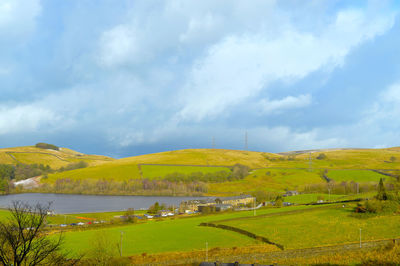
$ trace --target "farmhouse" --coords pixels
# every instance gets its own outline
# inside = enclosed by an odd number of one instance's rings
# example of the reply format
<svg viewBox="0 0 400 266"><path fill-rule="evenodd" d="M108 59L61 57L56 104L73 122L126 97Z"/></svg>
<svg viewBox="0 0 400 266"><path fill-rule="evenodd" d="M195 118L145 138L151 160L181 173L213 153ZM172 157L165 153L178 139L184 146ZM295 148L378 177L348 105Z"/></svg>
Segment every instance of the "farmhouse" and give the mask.
<svg viewBox="0 0 400 266"><path fill-rule="evenodd" d="M216 211L221 211L236 207L240 207L248 205L251 205L255 203L255 198L249 195L240 195L242 196L226 197L214 199L196 200L185 201L181 202L180 207L180 212L191 212L200 211L206 207L210 206L214 207Z"/></svg>
<svg viewBox="0 0 400 266"><path fill-rule="evenodd" d="M194 200L182 201L180 204L179 211L182 212L193 212L198 211L198 207L199 205L206 206L215 205L216 203L214 199L213 199L207 198L209 199L199 200Z"/></svg>
<svg viewBox="0 0 400 266"><path fill-rule="evenodd" d="M286 191L286 192L283 196L283 197L290 196L298 195L299 194L298 191Z"/></svg>
<svg viewBox="0 0 400 266"><path fill-rule="evenodd" d="M229 197L221 198L221 203L224 204L229 204L233 206L242 206L250 204L252 204L255 202L255 198L250 195L241 195L239 196Z"/></svg>

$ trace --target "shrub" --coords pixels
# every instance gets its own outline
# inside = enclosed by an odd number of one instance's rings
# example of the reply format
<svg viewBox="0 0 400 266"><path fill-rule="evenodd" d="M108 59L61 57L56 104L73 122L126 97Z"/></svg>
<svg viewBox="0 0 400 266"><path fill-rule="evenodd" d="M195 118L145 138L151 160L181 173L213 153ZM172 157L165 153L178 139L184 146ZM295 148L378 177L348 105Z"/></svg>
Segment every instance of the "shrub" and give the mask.
<svg viewBox="0 0 400 266"><path fill-rule="evenodd" d="M397 211L399 207L399 203L395 201L391 201L389 200L385 201L375 200L368 200L363 204L359 203L355 209L355 212L359 213L363 213L384 214L388 214L392 213L397 212Z"/></svg>
<svg viewBox="0 0 400 266"><path fill-rule="evenodd" d="M316 159L321 160L328 158L327 157L324 153L320 153L316 158Z"/></svg>
<svg viewBox="0 0 400 266"><path fill-rule="evenodd" d="M37 143L35 146L35 147L43 149L48 149L57 150L58 152L59 148L59 147L55 145L51 144L43 143Z"/></svg>

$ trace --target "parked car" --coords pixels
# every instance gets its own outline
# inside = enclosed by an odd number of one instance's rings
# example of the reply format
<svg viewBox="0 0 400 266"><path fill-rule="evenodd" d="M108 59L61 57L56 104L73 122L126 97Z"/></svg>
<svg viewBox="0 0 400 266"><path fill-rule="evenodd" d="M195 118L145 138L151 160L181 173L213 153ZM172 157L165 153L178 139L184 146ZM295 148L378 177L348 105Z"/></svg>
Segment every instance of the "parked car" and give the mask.
<svg viewBox="0 0 400 266"><path fill-rule="evenodd" d="M61 224L60 227L66 227L68 225L64 224Z"/></svg>
<svg viewBox="0 0 400 266"><path fill-rule="evenodd" d="M79 223L76 224L80 226L84 225L84 223L83 222L79 222Z"/></svg>

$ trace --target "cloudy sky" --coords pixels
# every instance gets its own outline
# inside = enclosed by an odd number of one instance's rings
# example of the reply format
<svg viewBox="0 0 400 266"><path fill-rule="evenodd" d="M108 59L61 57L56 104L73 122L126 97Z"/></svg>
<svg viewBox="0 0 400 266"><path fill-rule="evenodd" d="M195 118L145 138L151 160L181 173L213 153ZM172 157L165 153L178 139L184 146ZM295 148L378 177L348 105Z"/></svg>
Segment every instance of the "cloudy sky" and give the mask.
<svg viewBox="0 0 400 266"><path fill-rule="evenodd" d="M180 0L143 0L139 1L87 0L56 1L51 0L0 0L0 147L31 145L40 142L46 142L88 153L102 154L119 157L186 148L211 148L213 136L217 148L243 149L246 130L249 150L272 152L305 149L343 147L379 147L400 146L400 5L394 1L316 1Z"/></svg>

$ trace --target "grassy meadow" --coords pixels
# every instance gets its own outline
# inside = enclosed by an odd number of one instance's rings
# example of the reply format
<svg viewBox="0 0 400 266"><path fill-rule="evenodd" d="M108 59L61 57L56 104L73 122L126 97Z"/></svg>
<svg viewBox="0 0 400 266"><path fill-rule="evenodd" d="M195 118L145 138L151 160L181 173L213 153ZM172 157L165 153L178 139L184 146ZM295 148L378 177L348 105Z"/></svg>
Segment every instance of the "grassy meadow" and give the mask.
<svg viewBox="0 0 400 266"><path fill-rule="evenodd" d="M252 169L247 177L239 180L214 183L209 181L205 186L206 194L215 196L234 195L262 190L273 192L282 192L286 190L297 190L301 191L304 187L315 184L323 184L327 182L320 176L324 170L328 169L328 177L338 182L346 181L365 182L378 182L380 177L389 178L367 169L400 169L400 163L399 148L383 149L344 149L315 151L311 153L312 161L312 168L309 164L310 153L288 154L277 154L236 150L204 149L193 149L164 152L131 157L115 160L102 156L86 155L64 148L59 151L39 149L35 147L17 147L19 148L0 149L0 160L15 160L9 155L13 155L18 161L28 163L38 163L49 164L55 168L67 165L69 163L83 160L89 163L89 167L56 173L49 174L47 179L41 179L42 183L54 184L57 179L88 181L94 184L99 180L105 180L118 182L141 179L163 179L166 175L176 173L189 174L195 172L210 173L220 171L230 171L227 167L238 163L246 165ZM323 159L316 159L322 152L327 156ZM111 194L119 193L116 189Z"/></svg>
<svg viewBox="0 0 400 266"><path fill-rule="evenodd" d="M119 243L120 239L120 232L123 232L123 256L145 253L153 253L181 251L204 250L206 241L209 248L218 247L236 247L262 244L261 242L234 232L213 228L199 226L200 223L207 222L218 219L229 219L253 216L253 211L244 211L242 212L232 212L209 215L173 219L169 218L158 220L150 220L144 223L91 230L67 232L65 234L65 248L76 253L90 251L90 242L100 235L107 235L113 243ZM302 209L311 207L299 206L300 207L280 208L266 208L257 211L257 214L264 214L276 212L283 212L297 208ZM276 249L274 246L270 249Z"/></svg>
<svg viewBox="0 0 400 266"><path fill-rule="evenodd" d="M345 181L347 182L351 181L358 182L379 182L380 178L387 179L391 178L373 171L367 170L330 170L327 175L330 178L337 182L341 182Z"/></svg>
<svg viewBox="0 0 400 266"><path fill-rule="evenodd" d="M34 146L26 146L24 147L6 148L0 149L0 164L14 164L18 163L31 164L39 164L48 165L55 169L62 167L75 162L84 161L93 166L97 165L114 160L114 159L106 156L92 155L88 155L77 152L70 149L65 148L61 148L58 151L49 149L44 149L38 148Z"/></svg>
<svg viewBox="0 0 400 266"><path fill-rule="evenodd" d="M52 216L48 216L47 219L47 223L50 224L66 224L82 222L96 221L100 221L111 222L109 221L120 219L116 217L125 215L126 211L116 211L114 212L106 212L90 213L68 214L63 214ZM136 215L142 215L146 213L146 211L142 210L135 210L134 213Z"/></svg>
<svg viewBox="0 0 400 266"><path fill-rule="evenodd" d="M134 164L125 164L119 165L113 162L107 163L93 167L90 167L57 173L53 174L49 174L47 180L42 181L52 183L59 179L64 179L66 178L74 180L83 180L87 179L92 180L101 180L103 179L120 181L132 179L140 179L140 174L138 166Z"/></svg>
<svg viewBox="0 0 400 266"><path fill-rule="evenodd" d="M263 236L276 243L282 244L286 248L293 249L355 242L359 241L359 229L362 228L362 240L373 240L400 237L400 215L394 215L378 216L365 219L357 218L351 215L354 206L348 205L344 208L340 207L321 209L317 209L310 211L279 216L263 216L245 219L236 219L229 221L223 221L221 224L227 225L247 230L256 234Z"/></svg>
<svg viewBox="0 0 400 266"><path fill-rule="evenodd" d="M226 166L232 166L237 163L241 163L250 167L266 167L266 161L262 154L258 152L251 152L228 150L206 149L195 149L193 150L182 150L158 153L131 157L120 159L96 166L83 169L79 169L66 172L49 175L49 179L44 182L53 182L57 179L65 178L78 179L111 179L120 181L141 178L140 174L138 164L172 164L189 165L187 166L158 166L141 165L144 176L148 175L150 179L173 172L187 173L200 170L204 173L214 171L226 170ZM221 166L221 168L207 167L196 167L191 169L189 166L203 166L207 165L214 166ZM270 154L270 156L279 157L278 155Z"/></svg>
<svg viewBox="0 0 400 266"><path fill-rule="evenodd" d="M288 196L283 198L285 202L288 202L298 204L304 204L316 202L320 199L321 199L325 201L331 201L347 199L347 195L325 194L327 193L315 193L311 194L301 194L292 196Z"/></svg>
<svg viewBox="0 0 400 266"><path fill-rule="evenodd" d="M230 193L228 192L234 193L239 191L244 192L249 192L257 190L275 191L296 190L301 190L304 185L309 184L314 184L324 182L320 176L319 171L311 171L300 169L258 169L253 171L245 178L241 180L216 184L209 184L209 194Z"/></svg>
<svg viewBox="0 0 400 266"><path fill-rule="evenodd" d="M393 147L395 148L379 149L338 149L314 151L311 154L313 168L340 169L400 169L400 147ZM269 161L268 165L272 167L286 167L305 168L309 168L309 161L310 153L305 152L305 153L290 156L295 159L289 160L289 155L283 155L280 160L267 160ZM326 154L326 159L318 160L317 156L322 153ZM392 156L396 158L393 163L390 159Z"/></svg>
<svg viewBox="0 0 400 266"><path fill-rule="evenodd" d="M230 172L231 170L229 168L225 167L213 167L191 166L173 166L163 165L165 166L159 165L141 165L142 175L143 173L143 178L154 179L161 179L167 175L170 174L177 173L186 174L186 175L197 172L202 172L203 174L219 172L220 171Z"/></svg>

